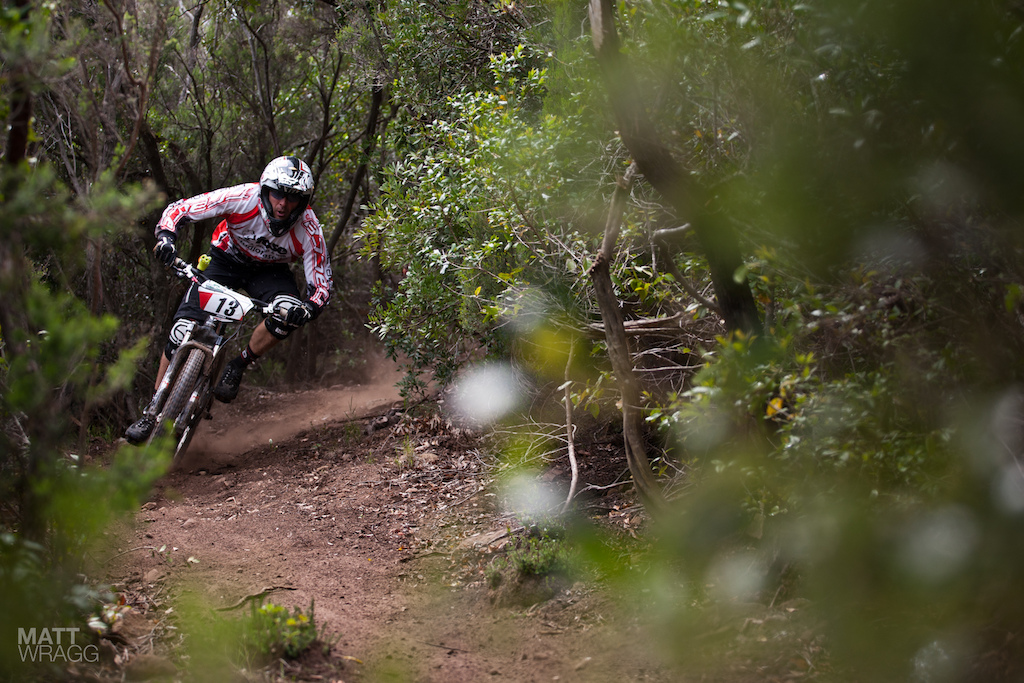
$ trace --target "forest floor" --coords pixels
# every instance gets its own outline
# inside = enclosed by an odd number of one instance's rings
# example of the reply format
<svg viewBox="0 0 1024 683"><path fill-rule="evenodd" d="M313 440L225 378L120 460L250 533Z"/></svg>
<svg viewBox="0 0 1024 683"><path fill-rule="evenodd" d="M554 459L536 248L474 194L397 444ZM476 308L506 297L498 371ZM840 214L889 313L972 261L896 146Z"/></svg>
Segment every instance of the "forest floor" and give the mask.
<svg viewBox="0 0 1024 683"><path fill-rule="evenodd" d="M388 369L367 383L303 391L277 391L245 385L236 403L215 406L213 421L204 424L181 467L162 478L132 519L111 530L99 577L123 598L115 631L103 640L103 666L86 674L93 680L215 680L219 681L313 680L357 682L594 681L780 681L818 678L823 659L820 636L799 603L753 604L719 615L707 637L717 643L720 656L687 665L650 617L650 605L624 598L598 577L578 578L558 584L550 598L531 604L504 599L484 581L487 564L508 550L529 524L507 508L492 457L478 435L457 428L428 409L400 416L396 371ZM260 600L307 612L312 605L323 643L294 660L238 662L218 638L227 623L249 615L251 602ZM593 440L580 445L581 487L594 486L585 506L587 518L628 542L642 545L644 516L625 486L612 486L626 471L620 442ZM566 465L555 463L539 478L565 490Z"/></svg>

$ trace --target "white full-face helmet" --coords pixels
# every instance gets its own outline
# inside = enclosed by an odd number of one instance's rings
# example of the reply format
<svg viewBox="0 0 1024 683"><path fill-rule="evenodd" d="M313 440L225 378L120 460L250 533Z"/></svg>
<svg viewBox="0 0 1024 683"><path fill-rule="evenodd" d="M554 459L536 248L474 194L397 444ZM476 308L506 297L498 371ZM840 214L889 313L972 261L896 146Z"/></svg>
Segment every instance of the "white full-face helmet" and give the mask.
<svg viewBox="0 0 1024 683"><path fill-rule="evenodd" d="M307 164L295 156L282 156L271 161L266 167L260 179L261 214L269 221L269 229L273 235L280 236L289 231L308 206L314 187L313 177ZM269 200L271 191L279 192L296 197L299 201L294 210L284 219L275 219Z"/></svg>

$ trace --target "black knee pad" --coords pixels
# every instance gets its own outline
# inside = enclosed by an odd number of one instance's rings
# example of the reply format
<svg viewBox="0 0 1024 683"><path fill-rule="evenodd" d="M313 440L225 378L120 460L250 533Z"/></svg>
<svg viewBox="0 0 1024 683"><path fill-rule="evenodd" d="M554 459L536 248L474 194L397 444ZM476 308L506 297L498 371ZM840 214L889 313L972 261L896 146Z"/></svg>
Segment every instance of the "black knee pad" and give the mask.
<svg viewBox="0 0 1024 683"><path fill-rule="evenodd" d="M286 339L296 328L272 317L268 317L263 321L266 328L272 336L280 340Z"/></svg>
<svg viewBox="0 0 1024 683"><path fill-rule="evenodd" d="M264 321L264 325L271 335L280 340L285 339L297 329L295 325L290 325L283 321L273 316L267 316ZM272 302L275 306L282 305L286 308L301 305L300 300L295 297L288 294L280 294L274 298Z"/></svg>

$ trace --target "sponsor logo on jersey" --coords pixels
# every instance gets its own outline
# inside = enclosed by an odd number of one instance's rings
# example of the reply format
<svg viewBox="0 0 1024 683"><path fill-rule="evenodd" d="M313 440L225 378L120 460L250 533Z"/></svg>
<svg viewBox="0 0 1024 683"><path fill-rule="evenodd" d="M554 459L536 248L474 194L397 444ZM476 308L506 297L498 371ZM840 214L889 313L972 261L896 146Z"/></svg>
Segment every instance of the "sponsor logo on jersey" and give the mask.
<svg viewBox="0 0 1024 683"><path fill-rule="evenodd" d="M248 236L244 238L244 245L247 250L262 258L284 258L289 256L288 250L273 242L263 236Z"/></svg>

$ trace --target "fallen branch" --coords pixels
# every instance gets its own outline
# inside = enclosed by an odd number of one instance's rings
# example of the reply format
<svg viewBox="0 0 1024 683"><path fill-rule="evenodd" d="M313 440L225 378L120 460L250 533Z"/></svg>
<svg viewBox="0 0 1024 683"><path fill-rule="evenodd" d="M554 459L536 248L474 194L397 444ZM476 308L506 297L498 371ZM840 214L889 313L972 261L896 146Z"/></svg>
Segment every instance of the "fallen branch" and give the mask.
<svg viewBox="0 0 1024 683"><path fill-rule="evenodd" d="M285 590L298 590L294 587L286 586L273 586L267 587L256 593L245 596L235 603L227 607L215 608L218 611L228 611L237 609L250 601L261 599L274 592Z"/></svg>
<svg viewBox="0 0 1024 683"><path fill-rule="evenodd" d="M133 548L117 553L106 560L105 559L104 564L107 564L117 558L123 555L140 550L157 550L156 546L141 546Z"/></svg>
<svg viewBox="0 0 1024 683"><path fill-rule="evenodd" d="M471 651L458 648L454 647L447 646L443 644L436 644L421 640L417 641L425 645L432 647L446 650L450 651L466 653L471 653Z"/></svg>

